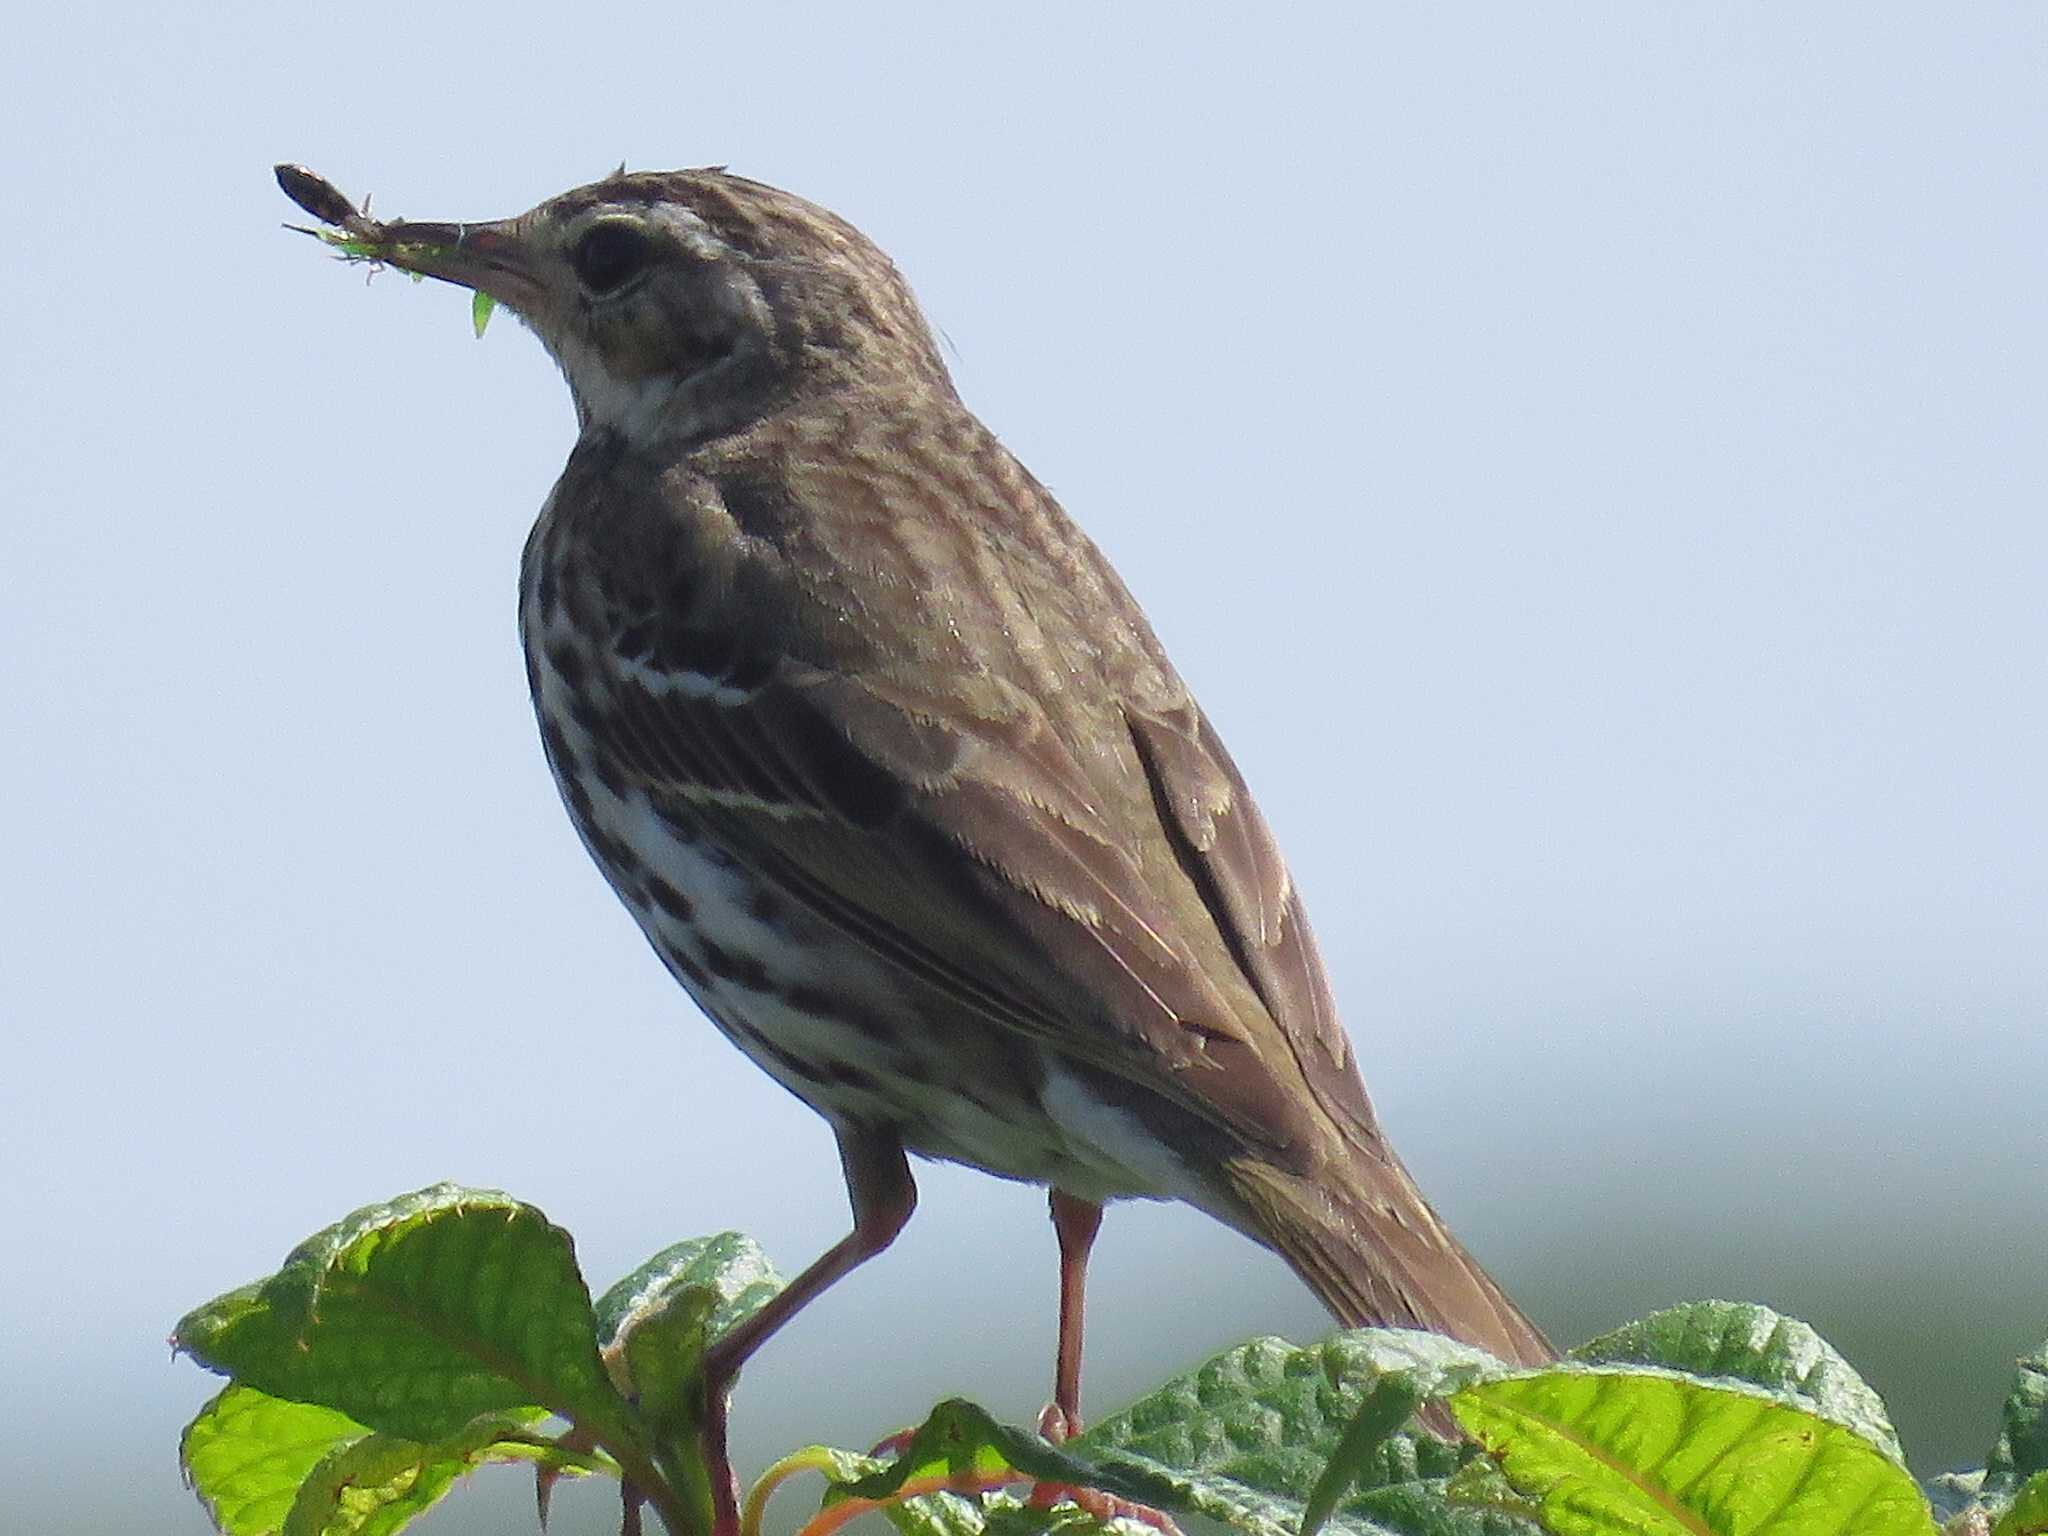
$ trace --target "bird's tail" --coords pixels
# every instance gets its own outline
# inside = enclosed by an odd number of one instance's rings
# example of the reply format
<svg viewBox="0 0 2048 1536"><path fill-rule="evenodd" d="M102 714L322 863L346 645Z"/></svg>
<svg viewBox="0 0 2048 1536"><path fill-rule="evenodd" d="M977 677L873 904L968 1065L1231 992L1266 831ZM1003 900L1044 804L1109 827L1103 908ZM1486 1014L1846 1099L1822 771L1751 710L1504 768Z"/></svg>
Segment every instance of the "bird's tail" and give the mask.
<svg viewBox="0 0 2048 1536"><path fill-rule="evenodd" d="M1409 1327L1439 1332L1480 1347L1510 1363L1535 1367L1557 1359L1557 1351L1443 1225L1392 1152L1377 1157L1360 1150L1346 1167L1328 1169L1312 1180L1250 1159L1231 1164L1227 1179L1249 1215L1254 1235L1281 1255L1338 1320L1347 1326Z"/></svg>

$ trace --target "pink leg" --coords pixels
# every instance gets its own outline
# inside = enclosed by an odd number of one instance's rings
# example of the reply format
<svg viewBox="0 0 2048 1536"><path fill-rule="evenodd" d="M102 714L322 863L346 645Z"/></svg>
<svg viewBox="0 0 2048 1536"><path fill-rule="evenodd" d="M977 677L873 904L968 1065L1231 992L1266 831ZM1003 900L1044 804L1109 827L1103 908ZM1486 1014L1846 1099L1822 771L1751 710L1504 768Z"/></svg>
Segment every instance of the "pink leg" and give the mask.
<svg viewBox="0 0 2048 1536"><path fill-rule="evenodd" d="M1102 1218L1102 1206L1055 1189L1050 1190L1049 1203L1060 1254L1060 1288L1054 1400L1044 1428L1055 1431L1050 1438L1062 1439L1079 1433L1081 1427L1080 1392L1084 1322L1086 1264Z"/></svg>
<svg viewBox="0 0 2048 1536"><path fill-rule="evenodd" d="M1040 1418L1040 1432L1057 1444L1081 1432L1080 1387L1084 1322L1086 1264L1102 1220L1102 1205L1054 1189L1050 1191L1050 1207L1060 1254L1060 1299L1054 1399ZM1133 1519L1167 1536L1182 1536L1176 1523L1164 1513L1096 1490L1052 1483L1036 1483L1027 1498L1028 1505L1042 1509L1072 1501L1104 1524L1116 1516Z"/></svg>
<svg viewBox="0 0 2048 1536"><path fill-rule="evenodd" d="M892 1133L853 1127L836 1127L853 1221L852 1230L785 1287L771 1302L720 1339L705 1355L707 1414L704 1439L714 1487L716 1536L734 1536L738 1529L737 1489L730 1469L726 1438L726 1410L733 1381L749 1357L811 1300L891 1244L915 1210L916 1190L900 1140Z"/></svg>

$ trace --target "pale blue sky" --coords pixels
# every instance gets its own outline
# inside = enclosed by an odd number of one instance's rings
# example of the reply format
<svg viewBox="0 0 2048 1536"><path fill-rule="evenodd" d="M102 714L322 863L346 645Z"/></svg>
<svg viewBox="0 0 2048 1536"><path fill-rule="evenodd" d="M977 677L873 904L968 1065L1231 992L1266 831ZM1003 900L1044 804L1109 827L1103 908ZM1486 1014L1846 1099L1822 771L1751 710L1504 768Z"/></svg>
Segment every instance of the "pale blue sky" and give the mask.
<svg viewBox="0 0 2048 1536"><path fill-rule="evenodd" d="M840 1232L844 1208L826 1131L703 1026L585 861L541 765L512 629L518 546L572 439L567 395L532 339L504 321L475 343L460 294L345 270L290 234L269 164L299 159L390 215L492 217L627 164L726 163L841 210L896 255L949 342L961 390L1117 560L1246 768L1305 885L1370 1082L1408 1160L1451 1220L1562 1341L1689 1296L1750 1297L1808 1317L1872 1375L1930 1467L1979 1452L2011 1357L2048 1333L2048 810L2048 433L2048 10L2038 5L1341 6L1270 19L1177 7L776 7L46 8L0 64L10 111L0 547L1 751L0 976L0 1371L18 1402L0 1477L22 1529L200 1531L172 1446L212 1379L163 1357L171 1321L353 1205L445 1177L512 1188L572 1227L599 1284L674 1236L741 1225L794 1268ZM941 1171L900 1247L813 1311L751 1372L737 1420L751 1462L811 1437L863 1444L955 1391L1028 1419L1049 1385L1052 1251L1036 1194ZM1113 1211L1099 1251L1087 1397L1096 1413L1225 1342L1325 1325L1282 1267L1186 1211ZM570 1494L558 1530L603 1530L610 1506ZM523 1489L482 1496L516 1522Z"/></svg>

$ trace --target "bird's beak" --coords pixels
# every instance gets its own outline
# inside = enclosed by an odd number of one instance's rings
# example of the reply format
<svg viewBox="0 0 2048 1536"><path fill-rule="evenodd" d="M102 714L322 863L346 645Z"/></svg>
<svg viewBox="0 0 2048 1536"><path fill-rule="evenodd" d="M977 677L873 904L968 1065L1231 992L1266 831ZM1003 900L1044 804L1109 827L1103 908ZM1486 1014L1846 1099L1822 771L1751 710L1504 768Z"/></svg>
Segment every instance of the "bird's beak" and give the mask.
<svg viewBox="0 0 2048 1536"><path fill-rule="evenodd" d="M531 317L540 306L545 290L537 254L525 220L511 219L482 223L375 220L358 211L350 200L323 177L299 165L281 164L275 168L279 185L294 202L332 229L310 231L350 259L375 262L470 288Z"/></svg>
<svg viewBox="0 0 2048 1536"><path fill-rule="evenodd" d="M531 315L538 306L543 290L529 240L523 238L518 219L482 223L403 221L370 225L368 230L346 232L366 248L362 254L397 268L479 291L517 312ZM374 239L362 240L361 235L374 232Z"/></svg>

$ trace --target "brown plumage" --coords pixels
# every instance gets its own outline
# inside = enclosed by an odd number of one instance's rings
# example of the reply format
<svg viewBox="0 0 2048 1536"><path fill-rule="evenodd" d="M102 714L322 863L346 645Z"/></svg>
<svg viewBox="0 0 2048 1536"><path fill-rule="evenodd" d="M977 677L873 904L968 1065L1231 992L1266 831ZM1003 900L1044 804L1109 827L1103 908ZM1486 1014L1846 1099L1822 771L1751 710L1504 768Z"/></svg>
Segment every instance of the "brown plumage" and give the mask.
<svg viewBox="0 0 2048 1536"><path fill-rule="evenodd" d="M1046 1184L1055 1191L1065 1274L1058 1408L1077 1415L1080 1275L1098 1204L1121 1195L1184 1198L1279 1252L1340 1320L1440 1329L1522 1363L1550 1358L1543 1338L1439 1223L1387 1144L1356 1068L1297 891L1240 774L1107 561L957 397L914 300L885 256L843 221L790 195L717 171L614 176L496 225L339 223L370 255L487 291L522 316L565 367L584 431L527 545L520 620L549 763L587 845L664 960L727 1035L834 1124L841 1138L857 1228L723 1357L732 1368L798 1305L895 1235L913 1200L904 1149Z"/></svg>

